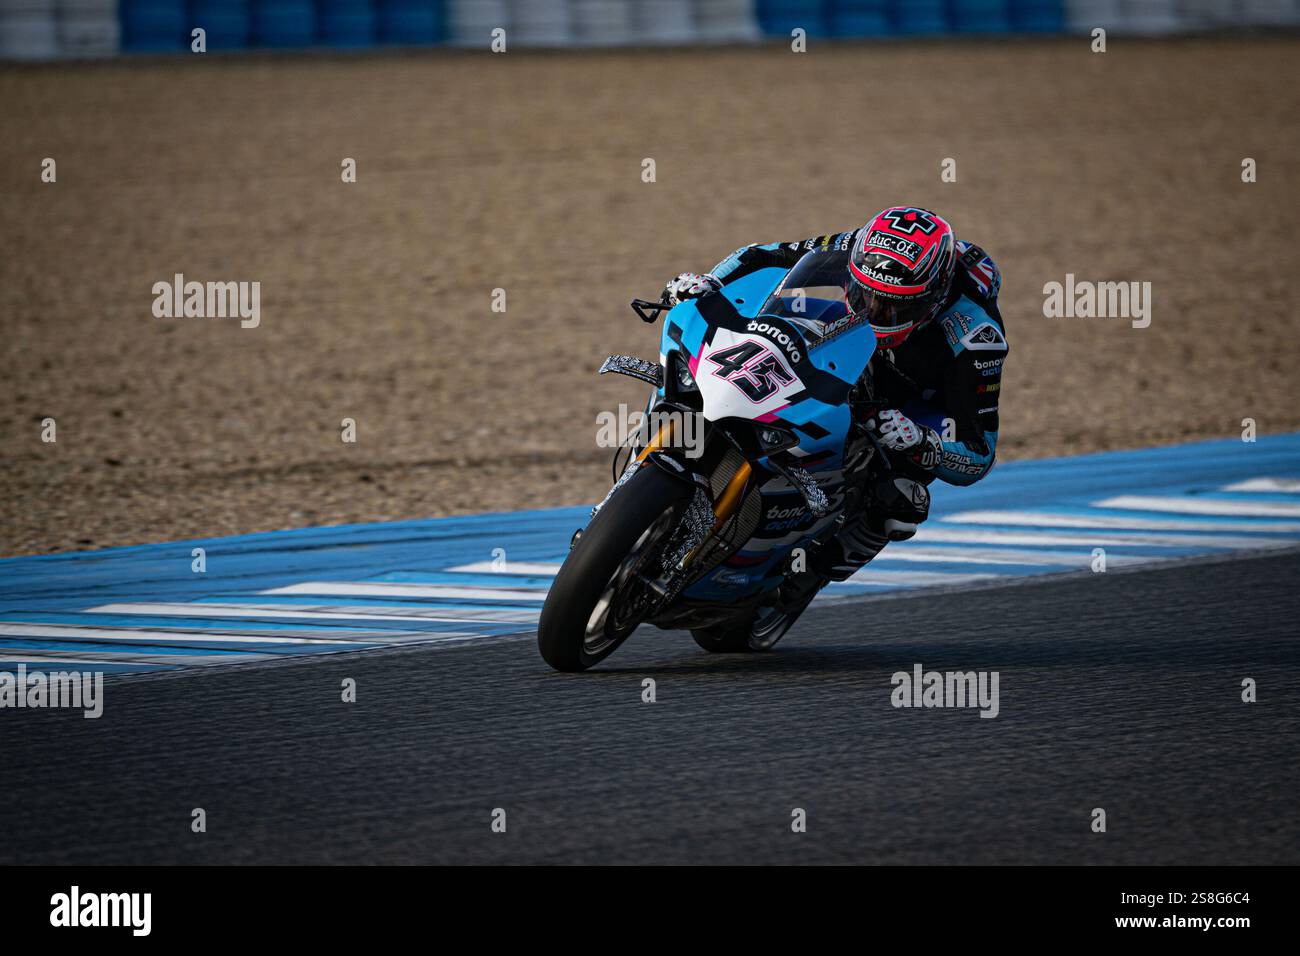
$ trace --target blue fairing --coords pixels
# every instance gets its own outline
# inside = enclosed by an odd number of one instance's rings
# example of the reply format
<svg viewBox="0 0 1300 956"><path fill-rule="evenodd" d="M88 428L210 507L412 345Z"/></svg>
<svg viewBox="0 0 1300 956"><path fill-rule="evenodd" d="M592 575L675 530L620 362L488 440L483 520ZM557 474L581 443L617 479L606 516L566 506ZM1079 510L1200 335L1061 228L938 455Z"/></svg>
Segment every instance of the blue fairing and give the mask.
<svg viewBox="0 0 1300 956"><path fill-rule="evenodd" d="M849 386L855 383L866 367L875 349L875 335L864 322L813 349L808 357L814 366L841 379ZM696 301L688 299L667 312L663 323L660 349L663 354L684 349L690 356L698 356L710 326L700 313ZM785 276L787 271L777 268L769 268L752 273L723 288L718 294L726 298L741 317L751 318L758 316L763 305ZM815 319L829 319L843 313L844 303L808 298L809 317ZM674 325L680 329L681 349L671 333Z"/></svg>
<svg viewBox="0 0 1300 956"><path fill-rule="evenodd" d="M851 414L846 402L848 391L863 373L875 349L875 334L865 322L852 323L821 341L787 320L763 314L761 320L802 338L805 348L790 368L800 380L795 399L758 419L790 430L800 439L795 454L834 500ZM777 582L763 580L769 571L781 564L793 548L807 542L829 518L819 522L806 513L786 530L760 523L765 540L754 539L729 559L686 590L686 598L733 601ZM695 301L685 301L673 308L664 318L661 351L664 357L676 351L697 365L725 322L707 320ZM720 310L735 319L729 324L732 333L749 334L760 342L764 337L747 332L745 320L758 318L765 303L787 273L774 267L748 274L718 292L735 309ZM772 505L798 510L803 500L778 478L771 493L764 486L764 515ZM808 298L806 316L829 324L844 316L843 302ZM718 303L706 303L706 311L717 319ZM810 426L812 435L800 428Z"/></svg>

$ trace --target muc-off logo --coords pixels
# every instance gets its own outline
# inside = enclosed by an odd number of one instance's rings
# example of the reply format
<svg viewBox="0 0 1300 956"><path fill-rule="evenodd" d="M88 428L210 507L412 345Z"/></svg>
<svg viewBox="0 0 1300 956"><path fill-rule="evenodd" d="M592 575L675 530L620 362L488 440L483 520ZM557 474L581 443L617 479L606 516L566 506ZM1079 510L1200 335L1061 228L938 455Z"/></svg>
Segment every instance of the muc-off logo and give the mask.
<svg viewBox="0 0 1300 956"><path fill-rule="evenodd" d="M776 327L766 323L761 323L751 320L747 326L747 331L757 333L770 339L783 347L788 357L792 363L798 363L803 358L798 346L798 340Z"/></svg>
<svg viewBox="0 0 1300 956"><path fill-rule="evenodd" d="M919 244L910 240L875 230L870 233L866 240L866 246L886 250L902 256L913 264L920 256L923 250Z"/></svg>
<svg viewBox="0 0 1300 956"><path fill-rule="evenodd" d="M882 214L881 218L887 220L892 228L901 233L912 234L918 231L928 235L936 230L937 224L928 211L916 208L892 209Z"/></svg>

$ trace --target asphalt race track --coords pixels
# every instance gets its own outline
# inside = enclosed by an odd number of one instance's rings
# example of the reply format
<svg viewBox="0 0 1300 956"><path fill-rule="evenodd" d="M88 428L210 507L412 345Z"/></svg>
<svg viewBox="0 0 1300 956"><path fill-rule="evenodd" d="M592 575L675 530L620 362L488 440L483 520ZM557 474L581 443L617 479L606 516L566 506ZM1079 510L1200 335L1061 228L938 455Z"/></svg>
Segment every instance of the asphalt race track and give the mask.
<svg viewBox="0 0 1300 956"><path fill-rule="evenodd" d="M1300 581L1300 549L1091 572L1077 571L957 589L917 590L818 605L772 655L715 657L698 650L685 633L643 630L602 668L577 677L550 673L527 638L387 649L128 677L110 683L104 717L88 721L75 711L27 711L21 733L5 733L0 863L688 863L1051 863L1216 864L1293 862L1300 847L1300 759L1300 664L1292 614ZM986 720L974 709L894 709L890 675L918 663L927 669L998 670L1001 712ZM1258 681L1258 703L1241 702L1241 680ZM807 833L790 831L795 807L807 810ZM357 680L357 702L341 702L341 681ZM191 833L191 811L206 810L207 832ZM1107 833L1089 829L1095 807L1107 812ZM507 832L491 832L493 809L506 810ZM642 703L644 678L656 680L656 703Z"/></svg>

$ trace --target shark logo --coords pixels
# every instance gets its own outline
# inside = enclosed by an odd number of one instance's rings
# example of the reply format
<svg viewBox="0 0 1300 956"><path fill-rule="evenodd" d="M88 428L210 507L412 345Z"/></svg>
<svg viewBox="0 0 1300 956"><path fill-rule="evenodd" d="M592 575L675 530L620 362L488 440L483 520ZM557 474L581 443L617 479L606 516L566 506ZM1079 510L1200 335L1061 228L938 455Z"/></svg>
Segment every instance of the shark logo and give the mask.
<svg viewBox="0 0 1300 956"><path fill-rule="evenodd" d="M985 323L967 333L961 340L963 345L969 350L1005 350L1007 346L1005 338L995 325Z"/></svg>

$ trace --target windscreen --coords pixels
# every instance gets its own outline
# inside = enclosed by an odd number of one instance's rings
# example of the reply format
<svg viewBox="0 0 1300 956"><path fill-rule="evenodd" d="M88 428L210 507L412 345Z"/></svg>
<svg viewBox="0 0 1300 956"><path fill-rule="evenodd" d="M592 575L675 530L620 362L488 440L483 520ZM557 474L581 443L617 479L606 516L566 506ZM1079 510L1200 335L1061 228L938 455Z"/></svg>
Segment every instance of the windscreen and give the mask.
<svg viewBox="0 0 1300 956"><path fill-rule="evenodd" d="M848 280L847 258L844 254L822 253L809 253L800 260L764 304L760 314L780 318L798 327L810 347L819 343L833 324L846 316L845 284Z"/></svg>

